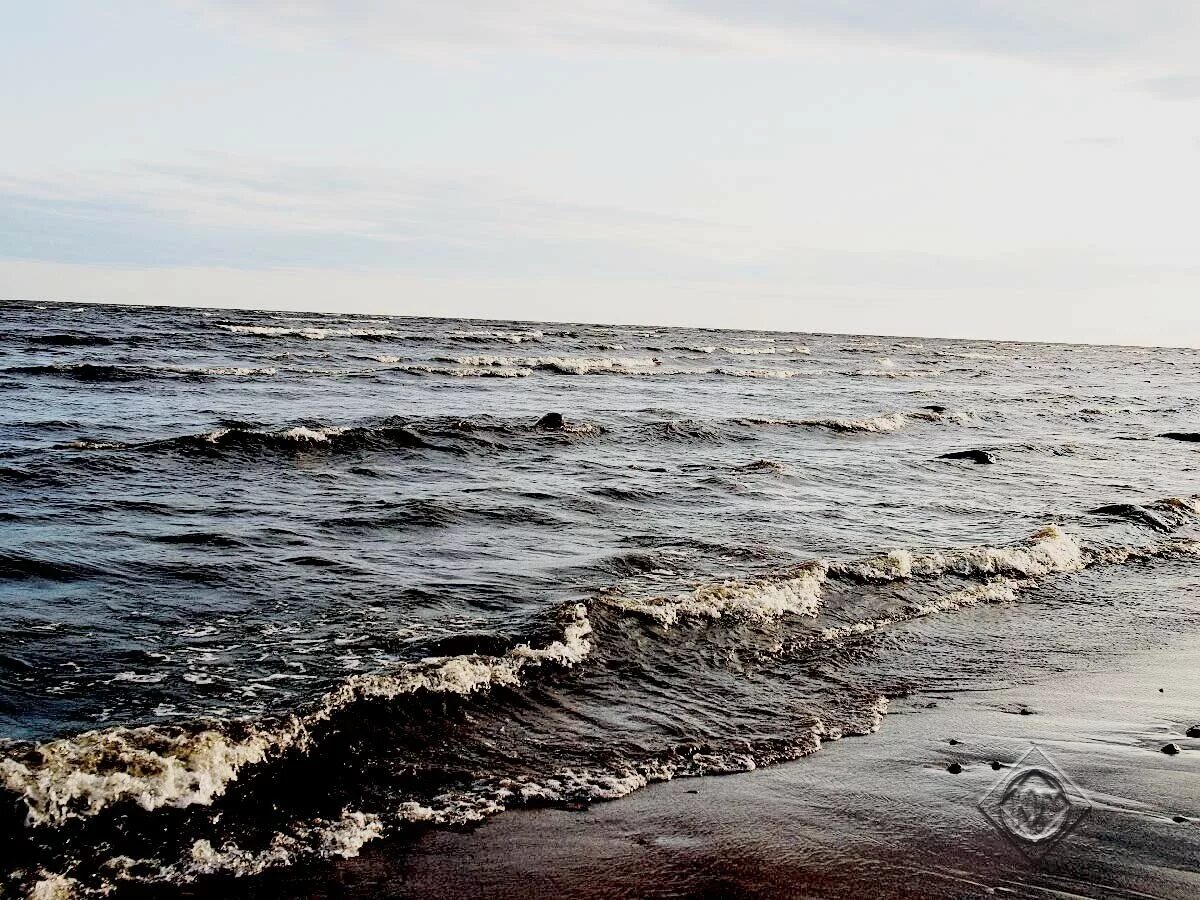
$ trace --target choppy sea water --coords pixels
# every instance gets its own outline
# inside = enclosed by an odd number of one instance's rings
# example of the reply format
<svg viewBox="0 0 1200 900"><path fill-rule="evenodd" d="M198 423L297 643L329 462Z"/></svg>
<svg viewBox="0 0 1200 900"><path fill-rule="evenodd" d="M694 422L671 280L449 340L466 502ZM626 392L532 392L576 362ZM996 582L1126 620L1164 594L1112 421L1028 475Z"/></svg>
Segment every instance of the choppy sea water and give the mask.
<svg viewBox="0 0 1200 900"><path fill-rule="evenodd" d="M7 303L0 305L0 785L4 798L2 866L11 889L69 887L81 896L129 881L175 883L356 853L365 841L415 828L470 823L513 807L612 800L659 779L740 771L817 752L824 741L886 729L888 709L917 710L935 698L1051 676L1200 627L1197 479L1200 351L851 336ZM941 457L974 449L991 462Z"/></svg>

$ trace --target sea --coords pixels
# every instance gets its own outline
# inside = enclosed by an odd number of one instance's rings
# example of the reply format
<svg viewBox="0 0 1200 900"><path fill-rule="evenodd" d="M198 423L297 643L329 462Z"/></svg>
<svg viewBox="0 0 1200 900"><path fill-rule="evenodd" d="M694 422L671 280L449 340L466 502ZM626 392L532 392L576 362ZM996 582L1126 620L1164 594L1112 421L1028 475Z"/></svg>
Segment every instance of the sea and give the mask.
<svg viewBox="0 0 1200 900"><path fill-rule="evenodd" d="M1200 350L703 329L7 302L0 305L0 873L13 895L100 896L124 886L175 886L356 855L367 842L478 822L540 804L581 809L668 779L736 774L816 754L830 740L886 740L888 719L972 693L1042 680L1164 645L1200 627Z"/></svg>

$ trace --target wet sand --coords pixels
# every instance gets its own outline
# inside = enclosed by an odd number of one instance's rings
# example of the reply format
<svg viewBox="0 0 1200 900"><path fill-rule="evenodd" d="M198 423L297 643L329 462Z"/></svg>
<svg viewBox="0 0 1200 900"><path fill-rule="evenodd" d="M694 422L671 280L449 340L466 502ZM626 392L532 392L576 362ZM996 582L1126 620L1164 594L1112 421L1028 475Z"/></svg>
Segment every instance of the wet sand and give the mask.
<svg viewBox="0 0 1200 900"><path fill-rule="evenodd" d="M1200 641L1164 650L1113 660L1044 683L985 692L897 699L879 734L827 744L818 754L797 762L738 776L677 780L583 811L552 809L509 812L470 832L439 831L367 845L360 857L328 866L236 882L206 883L183 891L190 896L446 897L783 896L840 897L1200 897L1200 739L1184 737L1188 726L1200 725ZM1087 795L1091 807L1076 827L1039 861L1030 860L984 818L976 803L1010 769L993 770L992 760L1010 767L1035 744ZM1159 750L1170 741L1182 748L1174 757ZM957 761L962 773L947 771Z"/></svg>

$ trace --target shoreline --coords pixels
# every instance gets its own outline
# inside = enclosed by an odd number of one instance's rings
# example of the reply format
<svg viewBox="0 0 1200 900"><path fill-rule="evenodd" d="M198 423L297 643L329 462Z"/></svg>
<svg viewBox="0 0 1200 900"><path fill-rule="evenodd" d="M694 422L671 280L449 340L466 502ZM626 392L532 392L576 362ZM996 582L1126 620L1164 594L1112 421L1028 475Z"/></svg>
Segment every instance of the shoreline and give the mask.
<svg viewBox="0 0 1200 900"><path fill-rule="evenodd" d="M1034 684L984 691L896 699L878 734L832 742L805 759L738 775L677 779L580 812L553 808L508 811L470 830L432 830L367 844L356 858L239 879L215 878L170 891L134 889L136 895L203 897L517 897L711 896L927 897L1060 896L1194 897L1200 894L1200 738L1185 737L1186 728L1200 724L1200 639L1192 638L1172 647L1094 662L1093 668ZM1008 768L1035 744L1084 792L1091 806L1078 824L1039 861L1030 860L982 816L977 802L1008 770L992 770L993 759ZM1170 741L1183 749L1171 757L1159 749ZM957 761L961 774L946 770Z"/></svg>

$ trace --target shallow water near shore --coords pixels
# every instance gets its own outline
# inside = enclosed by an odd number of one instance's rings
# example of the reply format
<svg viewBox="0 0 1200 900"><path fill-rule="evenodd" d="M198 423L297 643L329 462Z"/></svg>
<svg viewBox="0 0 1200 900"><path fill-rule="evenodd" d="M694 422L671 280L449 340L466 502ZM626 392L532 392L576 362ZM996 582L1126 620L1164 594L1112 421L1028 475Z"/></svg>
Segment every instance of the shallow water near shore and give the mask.
<svg viewBox="0 0 1200 900"><path fill-rule="evenodd" d="M215 874L247 874L356 853L366 842L410 829L469 824L516 806L590 804L681 776L740 772L818 752L824 742L885 728L889 706L929 693L999 687L1077 668L1093 659L1153 647L1200 625L1196 442L1161 436L1197 432L1200 351L795 334L7 303L0 307L0 778L10 804L4 866L14 887L57 880L80 894L127 882L180 883ZM962 450L986 450L993 463L940 458Z"/></svg>

